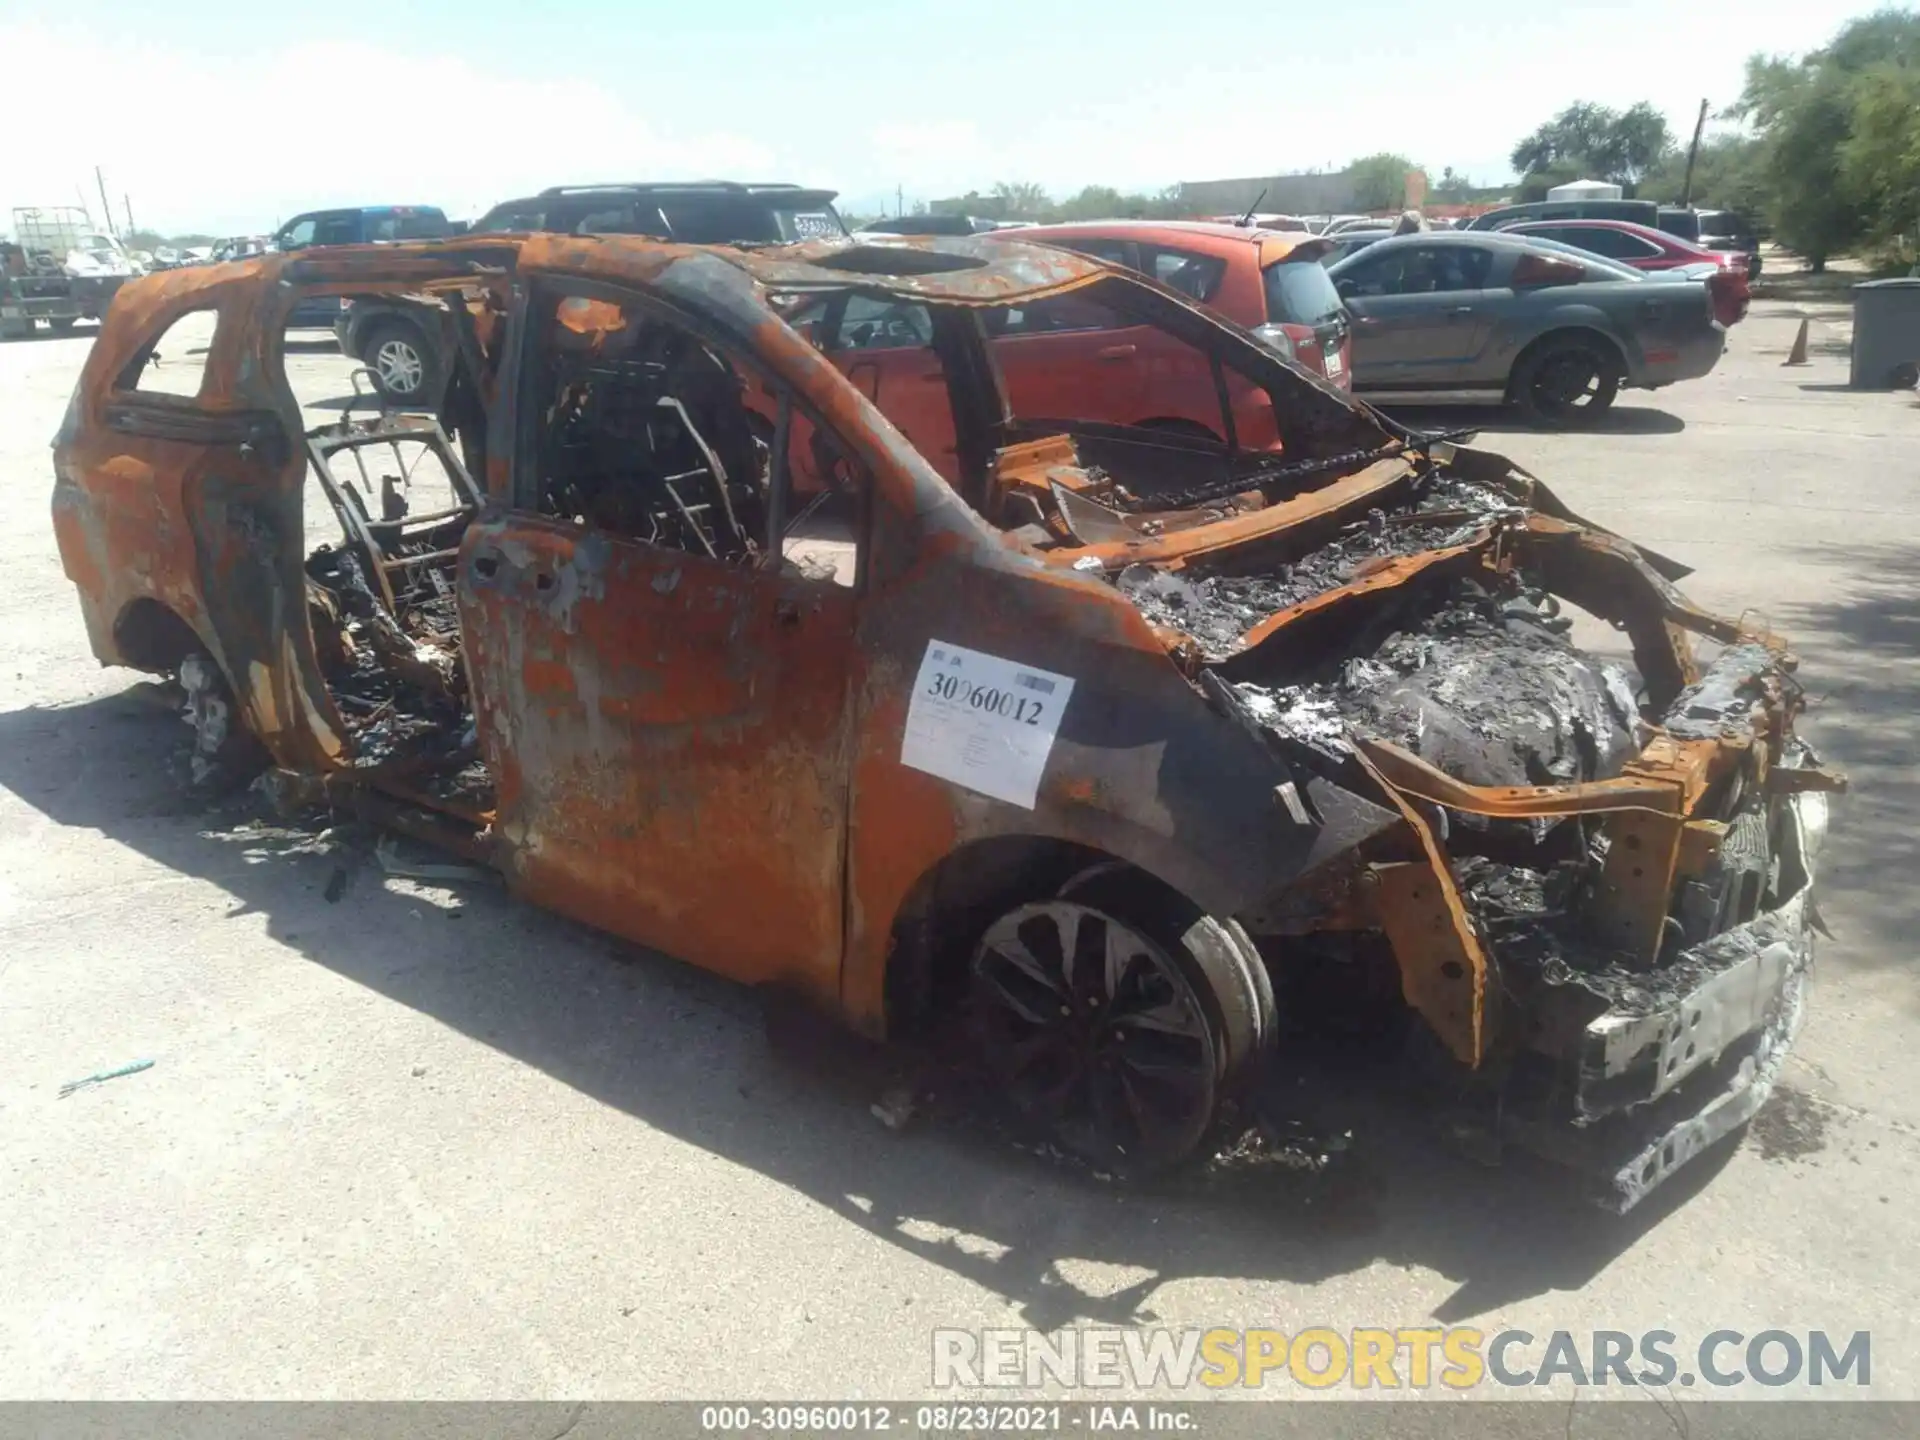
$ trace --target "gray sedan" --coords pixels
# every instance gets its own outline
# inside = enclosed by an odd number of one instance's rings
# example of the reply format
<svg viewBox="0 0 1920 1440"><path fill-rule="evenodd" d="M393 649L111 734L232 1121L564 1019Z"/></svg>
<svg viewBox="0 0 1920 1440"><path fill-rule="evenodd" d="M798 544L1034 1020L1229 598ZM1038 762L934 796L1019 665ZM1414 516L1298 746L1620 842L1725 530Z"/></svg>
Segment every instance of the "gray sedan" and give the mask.
<svg viewBox="0 0 1920 1440"><path fill-rule="evenodd" d="M1704 283L1642 274L1561 245L1484 232L1426 233L1383 239L1329 269L1354 320L1352 356L1354 390L1375 403L1514 403L1539 423L1562 427L1591 423L1609 408L1621 387L1651 389L1708 374L1726 343Z"/></svg>

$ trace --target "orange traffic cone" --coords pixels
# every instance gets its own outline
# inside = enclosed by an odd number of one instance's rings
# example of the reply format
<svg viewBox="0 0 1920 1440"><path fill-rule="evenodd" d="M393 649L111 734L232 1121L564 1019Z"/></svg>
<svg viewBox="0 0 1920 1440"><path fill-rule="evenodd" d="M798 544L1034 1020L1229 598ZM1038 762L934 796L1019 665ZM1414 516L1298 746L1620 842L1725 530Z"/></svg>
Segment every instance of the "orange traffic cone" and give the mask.
<svg viewBox="0 0 1920 1440"><path fill-rule="evenodd" d="M1788 367L1808 364L1809 321L1803 317L1788 357L1784 363Z"/></svg>

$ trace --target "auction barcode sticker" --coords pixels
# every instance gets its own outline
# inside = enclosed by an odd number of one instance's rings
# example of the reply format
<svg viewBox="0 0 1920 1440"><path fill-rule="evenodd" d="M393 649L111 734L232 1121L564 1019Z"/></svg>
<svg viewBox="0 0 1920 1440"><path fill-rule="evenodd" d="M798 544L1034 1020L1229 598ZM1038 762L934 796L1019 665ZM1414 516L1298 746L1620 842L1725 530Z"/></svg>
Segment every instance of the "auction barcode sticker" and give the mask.
<svg viewBox="0 0 1920 1440"><path fill-rule="evenodd" d="M1065 709L1076 682L1071 678L935 639L928 644L911 699L901 753L902 763L988 796L1031 809Z"/></svg>

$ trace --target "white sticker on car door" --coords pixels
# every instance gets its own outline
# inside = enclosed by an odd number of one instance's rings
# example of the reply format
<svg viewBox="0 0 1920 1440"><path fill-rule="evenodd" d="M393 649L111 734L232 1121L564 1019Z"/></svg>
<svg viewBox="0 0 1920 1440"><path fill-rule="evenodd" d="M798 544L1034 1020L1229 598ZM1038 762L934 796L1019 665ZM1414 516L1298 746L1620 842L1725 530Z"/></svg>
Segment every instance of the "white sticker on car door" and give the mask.
<svg viewBox="0 0 1920 1440"><path fill-rule="evenodd" d="M900 762L987 796L1031 809L1065 709L1076 683L1072 678L935 639L928 644L910 702Z"/></svg>

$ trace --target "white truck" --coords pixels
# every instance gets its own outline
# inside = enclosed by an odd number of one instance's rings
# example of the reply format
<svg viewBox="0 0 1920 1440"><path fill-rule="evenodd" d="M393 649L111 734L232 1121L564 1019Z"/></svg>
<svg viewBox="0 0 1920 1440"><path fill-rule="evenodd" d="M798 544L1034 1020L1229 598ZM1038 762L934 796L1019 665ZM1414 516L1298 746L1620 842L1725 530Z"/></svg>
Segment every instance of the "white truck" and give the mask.
<svg viewBox="0 0 1920 1440"><path fill-rule="evenodd" d="M88 212L78 207L17 208L12 212L14 243L0 245L0 338L13 339L31 336L39 320L45 319L55 331L68 331L77 320L103 318L119 285L138 272L130 256L117 239L94 228Z"/></svg>

